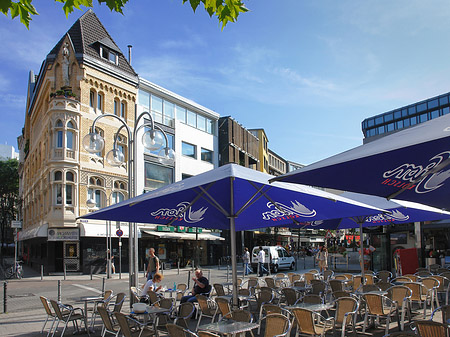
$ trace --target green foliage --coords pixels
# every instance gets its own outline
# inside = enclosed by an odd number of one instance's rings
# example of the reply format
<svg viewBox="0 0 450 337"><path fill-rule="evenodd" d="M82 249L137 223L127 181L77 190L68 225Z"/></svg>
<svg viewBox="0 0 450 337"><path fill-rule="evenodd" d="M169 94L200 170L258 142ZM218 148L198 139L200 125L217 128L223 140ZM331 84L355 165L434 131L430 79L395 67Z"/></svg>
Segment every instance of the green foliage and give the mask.
<svg viewBox="0 0 450 337"><path fill-rule="evenodd" d="M10 226L11 221L15 219L20 203L19 194L19 181L18 168L19 162L15 159L10 159L5 161L0 161L0 182L1 180L0 189L0 231L2 244L6 242L6 236L7 230Z"/></svg>
<svg viewBox="0 0 450 337"><path fill-rule="evenodd" d="M242 0L182 0L183 4L189 2L194 12L195 12L199 5L202 4L210 17L216 16L219 21L222 25L222 30L228 22L235 22L240 14L248 11L248 10ZM33 15L38 15L38 12L32 4L32 0L18 0L14 1L10 0L0 0L0 11L7 16L10 11L12 19L13 19L19 16L22 23L28 28ZM55 2L59 2L63 4L63 10L66 16L66 17L76 9L82 10L82 7L91 8L93 7L93 0L55 0ZM129 0L97 0L99 4L105 3L111 11L114 11L123 14L123 8Z"/></svg>

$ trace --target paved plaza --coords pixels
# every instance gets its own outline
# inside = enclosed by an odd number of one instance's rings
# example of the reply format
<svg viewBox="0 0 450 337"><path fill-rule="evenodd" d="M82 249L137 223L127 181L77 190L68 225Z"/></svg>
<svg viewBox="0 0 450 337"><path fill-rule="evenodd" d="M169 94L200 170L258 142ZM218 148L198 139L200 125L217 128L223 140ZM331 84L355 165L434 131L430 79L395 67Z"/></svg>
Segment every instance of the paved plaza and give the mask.
<svg viewBox="0 0 450 337"><path fill-rule="evenodd" d="M58 293L58 280L61 287L61 302L69 303L82 308L83 304L74 302L77 297L84 296L96 296L101 294L103 286L114 291L114 293L126 292L128 297L128 274L123 274L121 280L116 273L111 279L105 279L105 275L97 275L91 279L89 275L67 275L66 280L61 276L45 276L42 281L40 276L26 269L25 274L33 275L20 280L10 280L7 284L7 312L0 314L0 336L43 336L40 331L47 317L38 296L44 296L51 299L57 299ZM188 269L176 270L165 270L163 284L170 288L174 283L186 283L193 270ZM215 266L204 268L205 276L209 277L211 283L223 283L231 281L231 271L225 267L219 268ZM358 317L357 336L384 336L384 324L380 327L367 330L365 334L362 333L362 318ZM101 320L97 318L95 332L91 336L101 336ZM301 268L295 272L301 273L310 270L313 265L308 265L305 260L306 269ZM390 332L398 331L396 320L390 324ZM69 325L65 335L69 336L74 332L73 325ZM127 300L122 311L129 312L129 304ZM141 272L140 283L146 282ZM196 321L191 321L191 328L195 328ZM62 329L60 327L57 333L58 337ZM424 317L418 312L418 318ZM201 322L208 323L208 318ZM292 330L291 337L296 333ZM410 324L406 324L408 331ZM241 265L239 271L243 270ZM427 313L429 319L430 311ZM311 259L308 263L313 263ZM302 267L301 262L298 267ZM192 287L192 281L189 286Z"/></svg>

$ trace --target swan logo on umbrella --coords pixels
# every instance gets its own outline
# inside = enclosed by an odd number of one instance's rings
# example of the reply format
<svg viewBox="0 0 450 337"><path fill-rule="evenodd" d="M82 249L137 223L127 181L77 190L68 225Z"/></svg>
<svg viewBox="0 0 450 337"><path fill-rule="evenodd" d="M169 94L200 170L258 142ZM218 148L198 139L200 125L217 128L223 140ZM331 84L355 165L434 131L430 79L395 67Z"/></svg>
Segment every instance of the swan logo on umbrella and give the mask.
<svg viewBox="0 0 450 337"><path fill-rule="evenodd" d="M287 216L290 217L313 217L318 213L313 209L312 211L305 206L296 200L297 201L291 201L292 206L287 206L281 203L276 203L268 202L267 205L268 208L274 208L269 211L261 213L264 220L268 220L277 221L278 219L282 219Z"/></svg>
<svg viewBox="0 0 450 337"><path fill-rule="evenodd" d="M203 220L203 216L209 207L203 207L198 210L194 211L190 207L186 212L186 208L191 204L188 202L182 202L177 205L177 208L170 209L168 208L162 208L150 213L153 216L158 219L164 218L167 220L171 220L176 219L178 222L183 220L188 223L194 223L199 222Z"/></svg>

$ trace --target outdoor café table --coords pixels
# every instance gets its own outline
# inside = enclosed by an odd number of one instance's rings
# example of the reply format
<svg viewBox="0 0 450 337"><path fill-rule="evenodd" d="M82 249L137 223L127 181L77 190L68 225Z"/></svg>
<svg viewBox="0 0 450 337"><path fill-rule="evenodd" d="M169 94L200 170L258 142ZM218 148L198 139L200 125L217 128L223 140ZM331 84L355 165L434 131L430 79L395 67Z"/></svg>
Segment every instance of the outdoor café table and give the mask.
<svg viewBox="0 0 450 337"><path fill-rule="evenodd" d="M88 309L88 303L94 303L102 301L105 298L101 296L83 296L85 297L74 298L75 302L79 303L84 302L84 314L85 326L91 326L89 325L88 324L88 319L87 315ZM87 331L88 335L90 335L90 332L94 332L93 326L92 328L88 328ZM93 317L93 314L91 317L91 324L93 323L92 321ZM95 309L96 308L92 309L95 310Z"/></svg>
<svg viewBox="0 0 450 337"><path fill-rule="evenodd" d="M143 324L147 325L151 323L153 321L154 323L154 327L155 335L158 336L157 328L160 314L165 314L170 313L170 309L153 306L147 306L147 308L145 312L136 312L132 311L131 310L130 315L135 317L138 318L142 318ZM156 316L154 320L150 320L150 316Z"/></svg>
<svg viewBox="0 0 450 337"><path fill-rule="evenodd" d="M328 303L322 304L302 303L297 303L297 304L289 306L286 306L286 309L290 310L293 309L298 308L307 309L316 312L326 311L332 308L333 306L332 304Z"/></svg>
<svg viewBox="0 0 450 337"><path fill-rule="evenodd" d="M166 289L158 291L161 292L164 296L165 298L167 294L170 298L173 298L173 294L175 294L175 295L179 293L182 293L182 291L175 289Z"/></svg>
<svg viewBox="0 0 450 337"><path fill-rule="evenodd" d="M294 289L297 293L298 292L302 293L310 290L313 288L310 286L291 286L290 288Z"/></svg>
<svg viewBox="0 0 450 337"><path fill-rule="evenodd" d="M357 295L362 296L368 294L375 294L384 296L388 294L388 292L387 291L377 290L372 290L374 291L360 292L358 291L354 293Z"/></svg>
<svg viewBox="0 0 450 337"><path fill-rule="evenodd" d="M230 320L222 320L215 323L211 323L199 326L198 330L202 331L208 331L219 334L226 335L230 335L234 336L239 333L241 333L255 329L259 327L259 323L241 322Z"/></svg>

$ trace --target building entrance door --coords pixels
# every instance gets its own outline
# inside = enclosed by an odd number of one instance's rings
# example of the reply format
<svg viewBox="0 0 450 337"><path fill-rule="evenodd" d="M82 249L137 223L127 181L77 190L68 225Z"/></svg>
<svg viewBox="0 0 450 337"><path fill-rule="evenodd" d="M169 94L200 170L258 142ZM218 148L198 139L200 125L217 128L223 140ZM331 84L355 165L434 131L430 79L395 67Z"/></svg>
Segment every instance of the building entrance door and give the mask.
<svg viewBox="0 0 450 337"><path fill-rule="evenodd" d="M386 234L371 234L371 244L375 249L372 254L372 267L374 271L385 270L390 270L391 266L391 260L388 255L389 249L388 245L389 243Z"/></svg>
<svg viewBox="0 0 450 337"><path fill-rule="evenodd" d="M80 269L80 263L79 242L71 242L65 241L64 244L64 264L66 268L66 271L79 271Z"/></svg>

